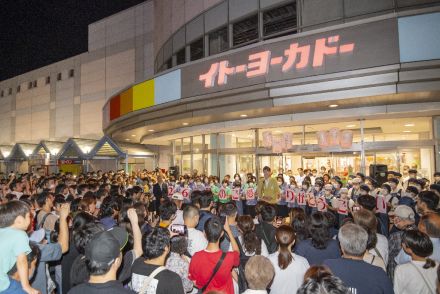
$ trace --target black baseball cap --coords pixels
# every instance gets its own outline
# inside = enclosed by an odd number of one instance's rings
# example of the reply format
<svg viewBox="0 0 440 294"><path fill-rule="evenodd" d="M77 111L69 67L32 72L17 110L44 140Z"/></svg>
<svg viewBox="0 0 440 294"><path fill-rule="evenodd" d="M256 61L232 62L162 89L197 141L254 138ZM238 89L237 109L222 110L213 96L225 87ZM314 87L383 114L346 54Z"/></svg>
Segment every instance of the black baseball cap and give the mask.
<svg viewBox="0 0 440 294"><path fill-rule="evenodd" d="M110 264L119 256L121 251L128 241L128 234L126 230L119 227L115 227L107 231L100 232L94 236L88 244L85 249L85 255L87 259L93 261L101 263Z"/></svg>

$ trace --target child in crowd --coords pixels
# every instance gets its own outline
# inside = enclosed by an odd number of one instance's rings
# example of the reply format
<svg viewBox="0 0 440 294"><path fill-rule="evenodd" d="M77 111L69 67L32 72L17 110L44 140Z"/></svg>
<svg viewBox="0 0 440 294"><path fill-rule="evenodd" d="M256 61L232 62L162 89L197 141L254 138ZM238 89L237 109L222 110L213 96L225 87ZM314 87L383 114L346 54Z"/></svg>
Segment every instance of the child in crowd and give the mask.
<svg viewBox="0 0 440 294"><path fill-rule="evenodd" d="M36 294L40 292L31 287L29 281L29 270L28 266L27 255L31 250L29 246L29 239L26 232L30 224L31 219L29 206L23 202L17 201L11 201L7 203L0 205L0 286L0 292L6 290L10 285L8 274L9 270L16 264L19 277L23 290L29 294Z"/></svg>

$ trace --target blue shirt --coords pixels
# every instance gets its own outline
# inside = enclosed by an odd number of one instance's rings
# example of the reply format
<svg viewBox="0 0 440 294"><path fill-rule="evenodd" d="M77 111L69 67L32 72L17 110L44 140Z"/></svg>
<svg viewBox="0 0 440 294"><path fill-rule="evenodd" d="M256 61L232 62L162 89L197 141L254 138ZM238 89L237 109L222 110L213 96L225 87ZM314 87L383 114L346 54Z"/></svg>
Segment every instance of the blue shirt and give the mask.
<svg viewBox="0 0 440 294"><path fill-rule="evenodd" d="M20 230L9 227L0 229L0 292L8 288L10 283L9 278L7 274L9 270L13 267L17 260L17 257L22 254L27 254L31 251L29 245L29 239L25 231Z"/></svg>
<svg viewBox="0 0 440 294"><path fill-rule="evenodd" d="M351 293L362 294L394 294L393 286L385 271L381 268L367 263L361 260L356 260L344 258L340 258L338 259L329 259L324 261L323 264L329 267L333 274L341 279L348 288L349 286Z"/></svg>
<svg viewBox="0 0 440 294"><path fill-rule="evenodd" d="M33 278L31 282L33 288L38 289L43 294L47 294L47 285L46 264L47 262L56 261L62 259L62 249L60 243L51 243L49 244L38 244L41 254L37 268Z"/></svg>
<svg viewBox="0 0 440 294"><path fill-rule="evenodd" d="M327 259L336 259L341 257L338 241L331 239L327 242L327 247L323 249L318 249L313 247L311 238L300 242L295 248L295 253L306 258L310 265L320 265Z"/></svg>
<svg viewBox="0 0 440 294"><path fill-rule="evenodd" d="M10 281L9 287L4 291L0 293L4 294L26 294L26 293L22 288L21 283L13 279L9 278L9 283Z"/></svg>

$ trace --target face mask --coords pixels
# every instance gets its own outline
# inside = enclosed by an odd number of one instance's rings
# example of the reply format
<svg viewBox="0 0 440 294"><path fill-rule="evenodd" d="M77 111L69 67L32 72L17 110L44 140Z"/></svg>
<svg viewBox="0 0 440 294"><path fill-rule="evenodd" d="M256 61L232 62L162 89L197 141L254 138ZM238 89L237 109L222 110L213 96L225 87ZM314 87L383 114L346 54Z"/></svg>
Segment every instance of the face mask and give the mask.
<svg viewBox="0 0 440 294"><path fill-rule="evenodd" d="M314 187L315 191L320 191L320 187L315 187L315 189Z"/></svg>
<svg viewBox="0 0 440 294"><path fill-rule="evenodd" d="M307 190L309 188L306 186L302 186L303 191L304 190Z"/></svg>
<svg viewBox="0 0 440 294"><path fill-rule="evenodd" d="M239 181L239 178L237 177L235 177L235 181Z"/></svg>
<svg viewBox="0 0 440 294"><path fill-rule="evenodd" d="M96 208L99 209L101 205L102 202L101 201L97 201L96 204Z"/></svg>
<svg viewBox="0 0 440 294"><path fill-rule="evenodd" d="M225 184L224 182L223 187L225 187L226 189L227 185L226 182Z"/></svg>
<svg viewBox="0 0 440 294"><path fill-rule="evenodd" d="M252 187L255 185L252 183L250 183L249 186Z"/></svg>
<svg viewBox="0 0 440 294"><path fill-rule="evenodd" d="M201 185L201 182L197 182L197 185Z"/></svg>
<svg viewBox="0 0 440 294"><path fill-rule="evenodd" d="M188 186L188 184L184 184L184 187L187 188Z"/></svg>
<svg viewBox="0 0 440 294"><path fill-rule="evenodd" d="M278 185L282 185L282 182L278 181Z"/></svg>

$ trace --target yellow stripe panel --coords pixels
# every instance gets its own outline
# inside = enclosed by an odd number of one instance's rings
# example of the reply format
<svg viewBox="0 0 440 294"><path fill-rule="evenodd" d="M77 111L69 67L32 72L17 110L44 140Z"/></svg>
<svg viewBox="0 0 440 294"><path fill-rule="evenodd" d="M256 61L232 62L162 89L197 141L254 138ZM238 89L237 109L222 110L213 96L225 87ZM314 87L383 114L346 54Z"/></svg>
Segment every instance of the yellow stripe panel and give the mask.
<svg viewBox="0 0 440 294"><path fill-rule="evenodd" d="M131 88L127 90L120 94L120 115L123 115L132 111L133 109L133 89Z"/></svg>
<svg viewBox="0 0 440 294"><path fill-rule="evenodd" d="M133 90L133 111L153 106L154 104L154 79L153 79L141 83L136 85L132 88Z"/></svg>

